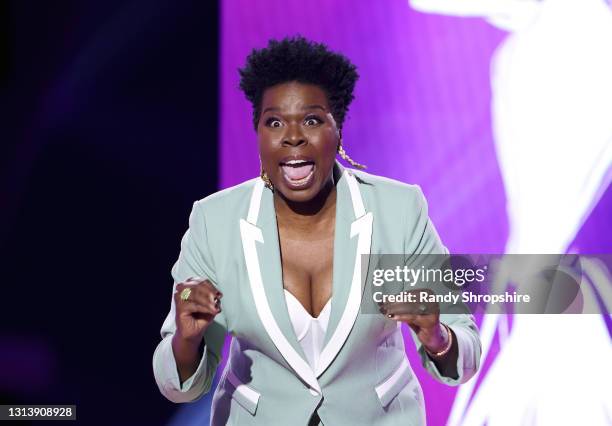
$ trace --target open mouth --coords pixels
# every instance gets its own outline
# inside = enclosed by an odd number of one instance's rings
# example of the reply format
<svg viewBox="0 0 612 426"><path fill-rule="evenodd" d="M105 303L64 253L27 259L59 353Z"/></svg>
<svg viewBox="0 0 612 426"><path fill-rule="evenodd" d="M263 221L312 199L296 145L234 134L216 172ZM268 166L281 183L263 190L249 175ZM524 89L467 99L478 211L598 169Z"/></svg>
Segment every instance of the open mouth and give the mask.
<svg viewBox="0 0 612 426"><path fill-rule="evenodd" d="M279 163L283 172L283 175L288 184L293 187L301 187L307 185L311 180L314 174L315 167L315 163L309 160L293 159L288 161Z"/></svg>

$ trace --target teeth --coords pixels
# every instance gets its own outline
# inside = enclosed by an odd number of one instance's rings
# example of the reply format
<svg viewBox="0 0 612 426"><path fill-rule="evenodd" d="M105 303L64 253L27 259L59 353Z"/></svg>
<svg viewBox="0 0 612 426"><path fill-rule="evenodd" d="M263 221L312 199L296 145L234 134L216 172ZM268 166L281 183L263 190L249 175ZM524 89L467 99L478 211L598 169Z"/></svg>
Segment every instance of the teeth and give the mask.
<svg viewBox="0 0 612 426"><path fill-rule="evenodd" d="M308 163L307 162L306 160L291 160L289 161L284 164L289 165L295 165L304 163Z"/></svg>

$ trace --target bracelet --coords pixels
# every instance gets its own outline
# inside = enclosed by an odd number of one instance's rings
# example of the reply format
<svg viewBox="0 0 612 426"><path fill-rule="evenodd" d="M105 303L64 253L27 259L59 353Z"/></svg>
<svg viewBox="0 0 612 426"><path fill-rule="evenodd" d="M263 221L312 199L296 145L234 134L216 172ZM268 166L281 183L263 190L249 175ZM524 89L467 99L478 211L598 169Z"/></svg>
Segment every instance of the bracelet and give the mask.
<svg viewBox="0 0 612 426"><path fill-rule="evenodd" d="M442 323L442 324L445 328L449 337L447 346L442 350L438 352L434 353L430 352L426 347L424 344L423 346L426 352L430 355L434 357L440 357L446 355L450 350L452 346L453 340L452 334L450 329L446 324Z"/></svg>

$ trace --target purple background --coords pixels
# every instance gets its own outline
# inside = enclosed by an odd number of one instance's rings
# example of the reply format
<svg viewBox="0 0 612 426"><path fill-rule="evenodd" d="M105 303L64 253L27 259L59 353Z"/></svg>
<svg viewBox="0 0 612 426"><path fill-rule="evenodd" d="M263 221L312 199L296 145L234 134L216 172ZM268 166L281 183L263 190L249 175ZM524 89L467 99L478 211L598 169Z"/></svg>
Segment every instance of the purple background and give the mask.
<svg viewBox="0 0 612 426"><path fill-rule="evenodd" d="M269 39L298 34L326 44L332 49L343 53L358 67L360 78L357 84L355 98L345 122L343 145L353 159L368 166L367 172L421 185L429 203L430 215L446 246L454 253L503 253L508 233L504 190L495 153L491 127L489 66L492 54L506 34L478 19L463 19L422 14L410 9L407 1L393 0L381 2L340 0L302 2L274 0L255 2L243 0L223 1L221 10L220 185L224 188L254 177L260 172L255 134L251 124L251 107L238 88L238 73L251 49L265 47ZM408 344L407 352L424 390L427 408L428 425L445 424L456 389L435 382L418 363L413 345ZM608 190L573 244L584 252L609 252L611 228L609 219L612 209ZM490 356L482 366L485 371L491 360ZM498 351L496 341L490 355Z"/></svg>

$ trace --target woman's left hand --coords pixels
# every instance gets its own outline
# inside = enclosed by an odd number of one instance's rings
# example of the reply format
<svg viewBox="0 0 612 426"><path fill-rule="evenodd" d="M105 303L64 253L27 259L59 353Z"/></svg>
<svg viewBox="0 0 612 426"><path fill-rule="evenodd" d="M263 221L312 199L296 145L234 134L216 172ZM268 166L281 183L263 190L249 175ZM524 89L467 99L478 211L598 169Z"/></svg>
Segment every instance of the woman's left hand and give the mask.
<svg viewBox="0 0 612 426"><path fill-rule="evenodd" d="M406 291L415 295L416 302L396 302L380 303L380 312L392 319L406 323L415 333L421 343L432 353L440 352L447 346L449 337L444 326L440 322L440 310L437 302L418 302L421 292L426 292L429 294L433 294L432 290L424 289Z"/></svg>

